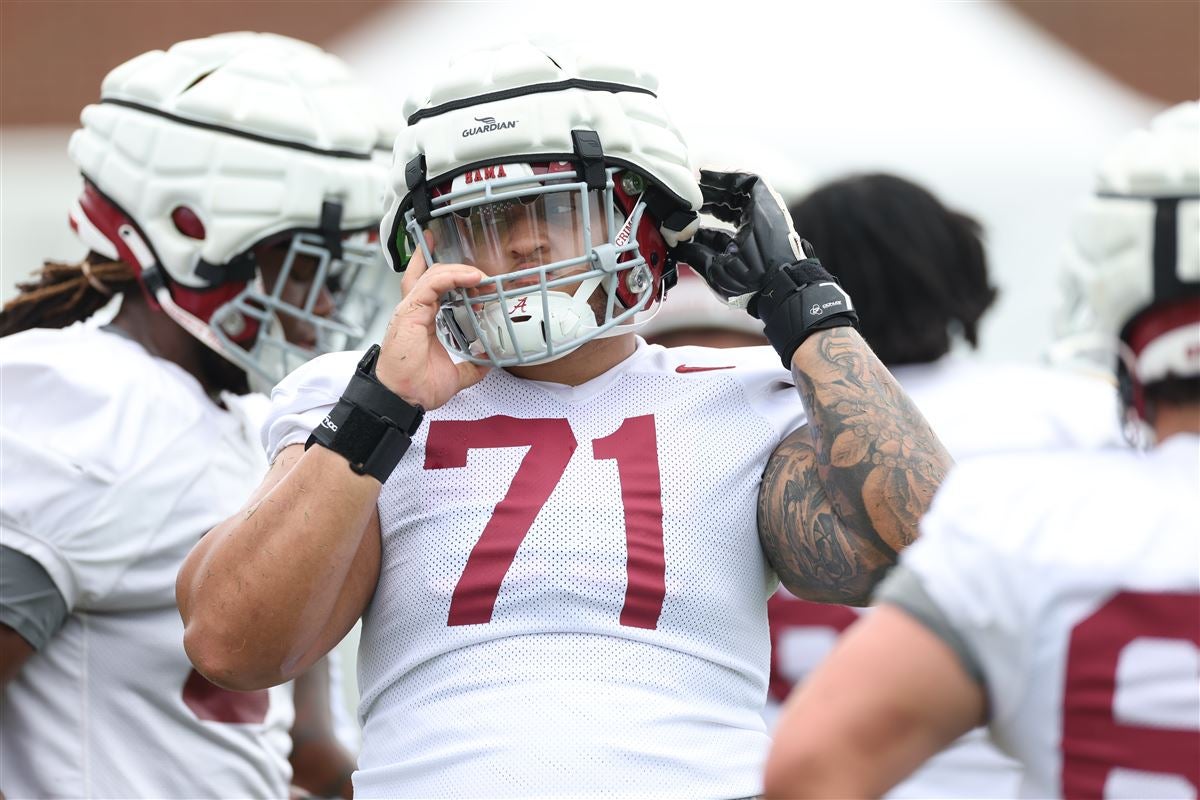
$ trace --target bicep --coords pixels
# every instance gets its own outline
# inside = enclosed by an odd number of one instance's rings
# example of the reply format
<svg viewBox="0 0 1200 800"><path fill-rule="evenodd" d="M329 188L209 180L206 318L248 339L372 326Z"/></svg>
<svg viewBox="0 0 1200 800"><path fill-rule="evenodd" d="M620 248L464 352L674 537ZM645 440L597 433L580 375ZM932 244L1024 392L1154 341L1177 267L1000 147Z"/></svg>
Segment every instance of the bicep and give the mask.
<svg viewBox="0 0 1200 800"><path fill-rule="evenodd" d="M807 796L810 790L860 796L880 796L963 733L983 722L987 698L981 685L973 679L954 650L929 629L901 609L882 605L846 632L829 657L789 699L778 726L768 765L768 783L779 796Z"/></svg>
<svg viewBox="0 0 1200 800"><path fill-rule="evenodd" d="M800 598L812 601L865 606L872 588L895 561L896 552L876 536L852 531L838 512L818 473L816 452L808 430L802 426L784 439L769 459L759 491L758 516L759 536L765 555L786 588Z"/></svg>

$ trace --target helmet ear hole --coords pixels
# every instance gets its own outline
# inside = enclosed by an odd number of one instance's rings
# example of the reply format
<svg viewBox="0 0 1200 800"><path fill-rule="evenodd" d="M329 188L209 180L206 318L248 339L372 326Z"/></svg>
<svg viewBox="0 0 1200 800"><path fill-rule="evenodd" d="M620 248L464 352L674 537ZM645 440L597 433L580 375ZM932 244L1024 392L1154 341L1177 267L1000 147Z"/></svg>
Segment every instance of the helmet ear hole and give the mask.
<svg viewBox="0 0 1200 800"><path fill-rule="evenodd" d="M177 206L171 213L171 218L177 230L184 235L197 240L203 240L206 235L205 227L197 214L190 208L186 206Z"/></svg>

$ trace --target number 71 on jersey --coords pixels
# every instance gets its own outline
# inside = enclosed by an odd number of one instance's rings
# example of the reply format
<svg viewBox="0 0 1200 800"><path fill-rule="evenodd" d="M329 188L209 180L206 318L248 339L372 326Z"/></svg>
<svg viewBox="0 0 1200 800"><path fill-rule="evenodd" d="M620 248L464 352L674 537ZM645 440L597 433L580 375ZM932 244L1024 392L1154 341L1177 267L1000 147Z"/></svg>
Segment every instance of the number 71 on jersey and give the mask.
<svg viewBox="0 0 1200 800"><path fill-rule="evenodd" d="M532 524L558 484L578 444L566 418L517 419L505 415L466 421L432 421L427 438L425 470L466 467L468 450L528 446L506 495L498 503L470 555L453 593L447 622L451 626L490 623L502 582ZM626 419L612 434L592 441L594 459L616 461L625 520L627 556L627 587L620 619L622 625L655 630L665 597L665 563L663 541L661 488L654 417L646 415Z"/></svg>

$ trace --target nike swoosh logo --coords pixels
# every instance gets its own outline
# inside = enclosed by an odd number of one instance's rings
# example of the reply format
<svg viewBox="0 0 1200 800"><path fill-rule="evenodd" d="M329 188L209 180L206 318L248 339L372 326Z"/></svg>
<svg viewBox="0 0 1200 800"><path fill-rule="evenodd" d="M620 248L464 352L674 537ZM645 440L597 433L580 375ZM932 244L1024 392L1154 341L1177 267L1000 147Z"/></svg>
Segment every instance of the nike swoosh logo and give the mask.
<svg viewBox="0 0 1200 800"><path fill-rule="evenodd" d="M718 370L730 369L734 368L734 365L724 366L694 366L680 365L676 367L676 372L682 374Z"/></svg>

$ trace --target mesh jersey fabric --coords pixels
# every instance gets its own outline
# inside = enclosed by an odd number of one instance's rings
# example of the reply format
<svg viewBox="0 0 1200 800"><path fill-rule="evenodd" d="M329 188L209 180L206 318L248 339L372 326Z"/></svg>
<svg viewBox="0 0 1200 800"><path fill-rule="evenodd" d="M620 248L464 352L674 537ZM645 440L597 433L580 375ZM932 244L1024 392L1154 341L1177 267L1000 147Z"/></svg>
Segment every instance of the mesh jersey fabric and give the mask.
<svg viewBox="0 0 1200 800"><path fill-rule="evenodd" d="M0 510L3 543L41 563L71 610L63 627L28 660L0 698L0 760L4 765L4 790L9 797L276 797L287 795L292 707L289 686L245 696L217 689L194 673L182 646L182 625L175 603L174 578L187 552L209 528L236 510L261 479L266 461L254 436L257 421L232 398L226 412L207 399L198 383L178 366L152 357L134 342L84 324L61 330L32 330L6 337L0 352L2 479L4 495Z"/></svg>
<svg viewBox="0 0 1200 800"><path fill-rule="evenodd" d="M1200 786L1200 695L1195 684L1200 651L1200 539L1195 509L1200 508L1200 437L1180 433L1146 455L1135 451L1083 451L999 456L962 465L947 480L922 524L923 537L901 557L982 665L989 694L992 738L1025 766L1021 796L1194 797Z"/></svg>
<svg viewBox="0 0 1200 800"><path fill-rule="evenodd" d="M758 793L768 740L759 712L765 696L768 650L765 602L777 582L760 549L756 525L757 492L766 461L784 436L804 422L801 399L771 348L724 349L651 347L640 340L635 354L604 374L578 387L521 380L500 369L430 413L379 497L383 544L380 581L363 621L359 666L363 747L355 780L355 796L740 797ZM359 356L349 353L318 358L279 385L265 434L269 454L303 440L338 398Z"/></svg>
<svg viewBox="0 0 1200 800"><path fill-rule="evenodd" d="M889 369L920 410L956 462L996 453L1066 447L1111 448L1125 447L1118 419L1116 391L1111 384L1089 376L1019 363L986 363L952 354L932 363L895 366ZM814 604L798 600L781 587L770 603L775 676L764 712L769 727L773 727L781 710L783 696L830 652L838 634L852 623L864 609ZM942 798L1012 798L1019 789L1020 766L990 743L983 728L969 733L932 759L887 794L892 800Z"/></svg>

